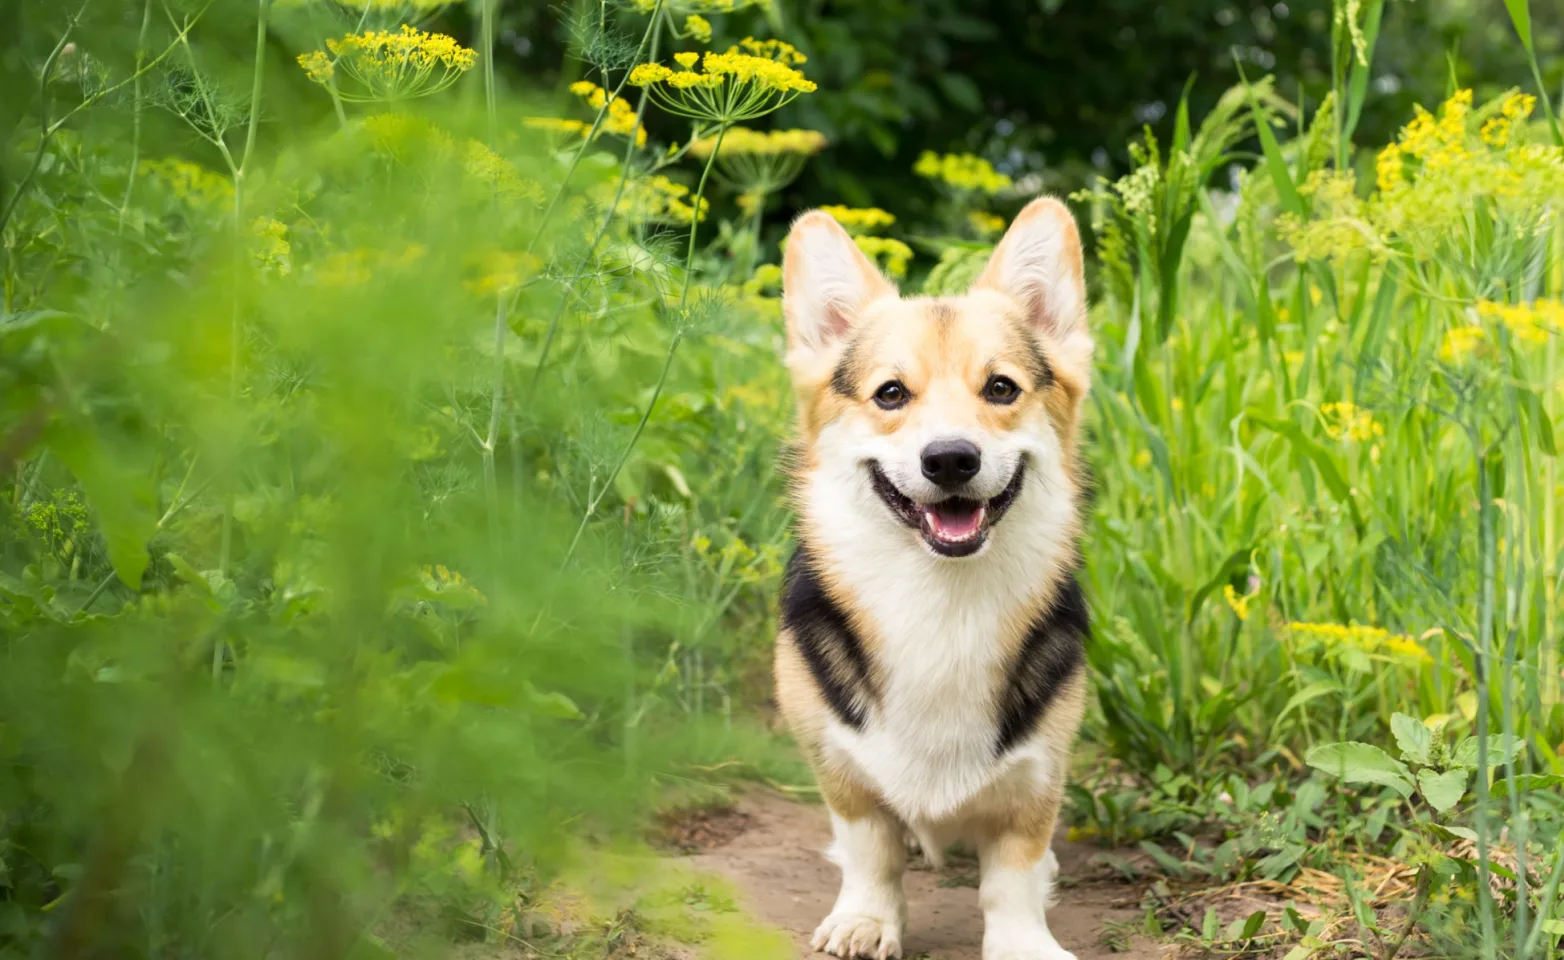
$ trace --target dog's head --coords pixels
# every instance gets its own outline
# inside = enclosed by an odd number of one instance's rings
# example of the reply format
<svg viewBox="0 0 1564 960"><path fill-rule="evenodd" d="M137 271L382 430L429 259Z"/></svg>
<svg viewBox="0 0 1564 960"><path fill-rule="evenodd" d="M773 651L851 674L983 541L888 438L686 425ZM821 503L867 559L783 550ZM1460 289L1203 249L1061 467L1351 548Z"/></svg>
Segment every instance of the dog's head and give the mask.
<svg viewBox="0 0 1564 960"><path fill-rule="evenodd" d="M784 258L784 304L791 370L801 410L803 509L829 510L834 519L813 518L816 523L849 523L861 530L879 532L881 520L942 558L979 555L1001 533L1002 518L1026 498L1067 498L1073 520L1077 423L1089 383L1092 342L1086 327L1086 298L1079 233L1071 214L1059 201L1045 198L1034 201L1017 217L971 290L959 297L904 298L861 252L839 224L822 211L807 213L792 226Z"/></svg>

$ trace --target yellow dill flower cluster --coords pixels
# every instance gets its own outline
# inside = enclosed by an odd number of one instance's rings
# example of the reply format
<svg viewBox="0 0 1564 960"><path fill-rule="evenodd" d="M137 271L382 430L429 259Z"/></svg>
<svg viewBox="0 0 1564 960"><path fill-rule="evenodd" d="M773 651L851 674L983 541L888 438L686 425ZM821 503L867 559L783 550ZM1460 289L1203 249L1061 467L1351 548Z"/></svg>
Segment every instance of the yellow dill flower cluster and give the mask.
<svg viewBox="0 0 1564 960"><path fill-rule="evenodd" d="M609 134L634 138L636 146L644 146L647 139L645 128L638 123L635 109L625 98L615 97L591 81L577 81L569 86L570 92L580 97L593 109L607 112L602 116L601 129ZM537 117L528 117L522 122L529 127L583 136L589 135L593 124L572 119Z"/></svg>
<svg viewBox="0 0 1564 960"><path fill-rule="evenodd" d="M896 216L882 209L876 208L852 208L840 205L826 205L818 208L830 215L851 234L871 233L890 226L896 222Z"/></svg>
<svg viewBox="0 0 1564 960"><path fill-rule="evenodd" d="M684 29L685 34L701 44L709 43L712 38L712 28L710 22L704 17L697 14L690 14L685 18Z"/></svg>
<svg viewBox="0 0 1564 960"><path fill-rule="evenodd" d="M812 130L798 129L759 131L736 125L727 130L722 137L720 156L741 155L792 155L811 156L820 152L829 143L824 135ZM689 152L692 156L703 159L709 156L716 147L716 136L699 138L690 144Z"/></svg>
<svg viewBox="0 0 1564 960"><path fill-rule="evenodd" d="M1511 93L1476 109L1470 89L1458 92L1432 113L1420 107L1395 141L1376 156L1376 194L1362 201L1345 174L1313 173L1301 191L1313 198L1310 223L1286 217L1281 224L1283 235L1303 259L1330 257L1339 259L1365 249L1384 257L1401 248L1414 257L1432 256L1445 249L1463 250L1470 245L1472 215L1476 212L1519 237L1539 230L1564 191L1564 148L1528 142L1526 122L1536 101L1525 94Z"/></svg>
<svg viewBox="0 0 1564 960"><path fill-rule="evenodd" d="M724 14L751 7L756 7L766 10L772 9L772 0L663 0L662 8L668 11L682 13L715 14ZM630 5L642 14L651 13L658 5L658 0L629 0Z"/></svg>
<svg viewBox="0 0 1564 960"><path fill-rule="evenodd" d="M983 211L970 211L967 216L967 220L974 233L985 238L993 236L1004 230L1007 224L1004 218L998 215Z"/></svg>
<svg viewBox="0 0 1564 960"><path fill-rule="evenodd" d="M1292 622L1287 628L1294 637L1315 642L1327 649L1342 648L1373 654L1378 653L1409 661L1427 663L1432 659L1425 648L1410 636L1393 634L1383 628L1353 624L1316 623Z"/></svg>
<svg viewBox="0 0 1564 960"><path fill-rule="evenodd" d="M1324 429L1331 438L1357 442L1368 441L1383 435L1384 429L1373 417L1371 412L1345 402L1331 402L1322 404L1320 408Z"/></svg>
<svg viewBox="0 0 1564 960"><path fill-rule="evenodd" d="M902 241L892 238L858 235L852 238L861 251L890 275L897 278L904 277L913 254L910 248Z"/></svg>
<svg viewBox="0 0 1564 960"><path fill-rule="evenodd" d="M320 286L337 287L356 287L366 285L391 273L406 271L422 260L428 249L421 244L411 243L397 251L378 250L365 248L331 252L308 264L307 273L310 281Z"/></svg>
<svg viewBox="0 0 1564 960"><path fill-rule="evenodd" d="M1531 95L1517 92L1508 95L1501 104L1499 113L1489 118L1484 124L1480 132L1481 139L1491 147L1502 149L1508 145L1514 126L1518 123L1524 123L1535 108L1536 98Z"/></svg>
<svg viewBox="0 0 1564 960"><path fill-rule="evenodd" d="M826 138L816 131L801 129L759 131L736 125L726 130L720 137L712 136L697 139L691 143L689 151L696 159L707 159L717 150L716 163L720 178L740 192L738 203L746 212L754 213L766 195L777 191L793 182L801 172L808 159L828 145Z"/></svg>
<svg viewBox="0 0 1564 960"><path fill-rule="evenodd" d="M1534 344L1546 342L1550 334L1556 335L1564 333L1564 304L1557 300L1539 299L1529 304L1512 305L1483 300L1476 305L1478 316L1504 325L1517 340Z"/></svg>
<svg viewBox="0 0 1564 960"><path fill-rule="evenodd" d="M723 53L680 53L673 56L680 69L674 70L660 63L644 63L632 69L629 83L648 88L655 100L669 112L694 119L720 123L738 123L767 114L800 95L817 89L797 67L807 59L791 45L779 40L760 41L750 37Z"/></svg>
<svg viewBox="0 0 1564 960"><path fill-rule="evenodd" d="M782 281L782 271L780 266L775 264L762 264L754 269L749 279L741 286L745 294L753 296L760 296L780 289Z"/></svg>
<svg viewBox="0 0 1564 960"><path fill-rule="evenodd" d="M450 86L462 74L477 64L477 52L462 46L451 36L425 32L405 24L397 31L370 30L327 41L330 57L319 50L300 55L297 61L312 81L324 85L335 80L338 69L357 86L340 88L339 95L346 100L366 102L403 100L434 94Z"/></svg>
<svg viewBox="0 0 1564 960"><path fill-rule="evenodd" d="M919 176L941 182L960 192L978 192L990 195L996 194L1013 185L1011 178L995 170L987 160L971 154L938 154L932 151L923 151L912 169Z"/></svg>
<svg viewBox="0 0 1564 960"><path fill-rule="evenodd" d="M1486 336L1484 328L1479 325L1464 325L1452 328L1445 333L1439 349L1439 357L1446 363L1457 363L1482 351L1486 344Z"/></svg>
<svg viewBox="0 0 1564 960"><path fill-rule="evenodd" d="M423 588L435 595L431 598L447 602L455 601L462 605L481 605L487 602L486 596L469 582L458 572L450 570L441 563L431 566L425 566L420 570Z"/></svg>
<svg viewBox="0 0 1564 960"><path fill-rule="evenodd" d="M284 276L291 272L291 245L288 239L288 229L286 225L271 217L262 216L252 221L250 226L251 238L251 255L262 271L273 271Z"/></svg>
<svg viewBox="0 0 1564 960"><path fill-rule="evenodd" d="M502 199L530 201L535 204L540 203L545 199L545 192L540 184L520 176L512 164L479 140L469 139L462 143L460 158L465 173L472 179L486 186Z"/></svg>
<svg viewBox="0 0 1564 960"><path fill-rule="evenodd" d="M533 254L489 248L469 255L467 266L469 275L463 285L476 296L485 297L507 293L514 290L539 273L543 266L542 260Z"/></svg>
<svg viewBox="0 0 1564 960"><path fill-rule="evenodd" d="M655 175L648 178L633 181L627 185L615 213L631 223L659 223L688 226L693 220L705 221L709 206L706 198L700 198L698 213L690 202L691 189L662 175ZM603 184L601 190L602 198L605 203L612 199L614 184Z"/></svg>
<svg viewBox="0 0 1564 960"><path fill-rule="evenodd" d="M174 196L195 206L215 206L233 201L233 182L227 177L196 164L174 158L165 158L158 160L143 161L138 168L140 174L153 179L169 190Z"/></svg>

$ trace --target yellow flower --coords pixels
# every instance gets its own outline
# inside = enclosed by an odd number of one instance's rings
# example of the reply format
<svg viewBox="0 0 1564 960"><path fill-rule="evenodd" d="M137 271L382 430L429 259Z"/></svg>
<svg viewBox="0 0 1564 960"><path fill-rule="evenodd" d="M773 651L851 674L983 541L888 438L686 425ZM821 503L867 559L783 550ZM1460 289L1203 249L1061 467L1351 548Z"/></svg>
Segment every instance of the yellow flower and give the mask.
<svg viewBox="0 0 1564 960"><path fill-rule="evenodd" d="M593 109L606 112L602 116L600 129L614 136L633 137L637 146L643 146L647 138L645 128L639 124L635 109L625 98L617 97L610 99L610 93L590 81L576 81L569 86L570 92L580 97ZM575 134L585 137L592 132L592 124L571 119L540 117L530 117L523 120L526 125L539 129L551 130L566 134Z"/></svg>
<svg viewBox="0 0 1564 960"><path fill-rule="evenodd" d="M888 212L878 208L851 208L839 205L825 205L818 209L828 214L850 233L855 234L872 233L894 224L897 218Z"/></svg>
<svg viewBox="0 0 1564 960"><path fill-rule="evenodd" d="M1344 402L1336 403L1323 403L1320 408L1326 433L1334 439L1344 439L1350 441L1365 441L1384 434L1383 427L1374 420L1371 412L1357 407L1353 404Z"/></svg>
<svg viewBox="0 0 1564 960"><path fill-rule="evenodd" d="M1148 450L1142 449L1135 454L1134 461L1135 466L1140 469L1146 469L1153 463L1153 454Z"/></svg>
<svg viewBox="0 0 1564 960"><path fill-rule="evenodd" d="M451 36L424 32L404 23L399 31L367 31L327 41L327 48L334 59L328 61L323 53L316 51L299 56L298 61L313 82L324 84L333 79L336 66L357 85L338 90L343 99L353 101L396 101L431 95L447 88L461 75L477 64L477 52L462 46Z"/></svg>
<svg viewBox="0 0 1564 960"><path fill-rule="evenodd" d="M1513 305L1484 300L1477 304L1477 312L1480 317L1500 323L1518 340L1533 344L1546 342L1549 335L1564 333L1564 304L1557 300L1539 299L1529 305L1523 304Z"/></svg>
<svg viewBox="0 0 1564 960"><path fill-rule="evenodd" d="M1250 595L1239 595L1231 584L1224 585L1223 595L1228 605L1236 615L1240 621L1247 621L1250 612L1249 607Z"/></svg>
<svg viewBox="0 0 1564 960"><path fill-rule="evenodd" d="M251 222L251 252L258 266L264 270L273 270L282 276L292 272L291 245L287 237L288 229L285 224L271 217L259 217Z"/></svg>
<svg viewBox="0 0 1564 960"><path fill-rule="evenodd" d="M996 171L988 161L971 154L937 154L931 151L925 151L920 155L913 168L914 172L921 177L940 181L960 192L975 191L991 195L998 193L1012 185L1012 179Z"/></svg>
<svg viewBox="0 0 1564 960"><path fill-rule="evenodd" d="M1393 634L1383 628L1354 624L1349 626L1332 623L1315 623L1293 622L1288 624L1288 630L1295 638L1312 640L1328 650L1347 649L1368 653L1390 654L1391 658L1421 662L1432 662L1425 648L1410 636Z"/></svg>
<svg viewBox="0 0 1564 960"><path fill-rule="evenodd" d="M759 295L766 291L780 288L782 279L782 272L780 266L773 264L764 264L755 268L751 276L743 285L743 292L749 295Z"/></svg>
<svg viewBox="0 0 1564 960"><path fill-rule="evenodd" d="M308 79L318 84L325 85L333 79L335 71L332 59L325 53L321 51L313 51L297 56L297 62L305 71Z"/></svg>
<svg viewBox="0 0 1564 960"><path fill-rule="evenodd" d="M674 54L674 60L687 70L692 69L698 61L700 56L698 53L690 52L683 52Z"/></svg>
<svg viewBox="0 0 1564 960"><path fill-rule="evenodd" d="M700 59L700 69L696 69L693 53L675 56L682 69L676 72L658 63L640 64L630 72L629 83L647 88L662 107L678 115L716 123L738 123L767 114L800 95L817 89L796 66L807 59L789 44L778 40L760 41L748 38L724 53L706 52Z"/></svg>
<svg viewBox="0 0 1564 960"><path fill-rule="evenodd" d="M471 178L485 185L500 197L512 200L528 200L539 204L544 198L544 192L540 184L521 177L510 163L482 142L475 139L469 139L462 145L461 160L464 171Z"/></svg>
<svg viewBox="0 0 1564 960"><path fill-rule="evenodd" d="M1485 339L1485 330L1479 325L1468 325L1453 328L1446 332L1439 348L1439 356L1445 363L1455 363L1465 358L1481 348Z"/></svg>
<svg viewBox="0 0 1564 960"><path fill-rule="evenodd" d="M177 198L196 206L205 207L231 203L233 196L233 184L229 178L198 165L174 158L166 158L161 160L143 161L138 168L140 174L151 178L162 184Z"/></svg>
<svg viewBox="0 0 1564 960"><path fill-rule="evenodd" d="M980 211L972 211L967 214L968 223L976 234L983 237L988 237L1003 231L1006 226L1006 222L1004 218L991 213Z"/></svg>
<svg viewBox="0 0 1564 960"><path fill-rule="evenodd" d="M649 178L633 181L626 188L615 213L632 223L667 223L686 226L693 220L705 220L709 205L705 198L701 199L698 214L688 201L691 189L662 175L655 175ZM614 184L606 183L599 188L605 202L612 197Z"/></svg>
<svg viewBox="0 0 1564 960"><path fill-rule="evenodd" d="M485 297L511 292L540 271L542 267L542 260L529 253L493 249L482 251L469 257L472 275L463 285L476 296Z"/></svg>
<svg viewBox="0 0 1564 960"><path fill-rule="evenodd" d="M886 272L893 277L901 277L905 275L908 263L912 257L912 251L906 244L896 239L870 236L854 236L854 242L864 254L881 265Z"/></svg>
<svg viewBox="0 0 1564 960"><path fill-rule="evenodd" d="M744 155L813 155L823 149L827 143L825 136L813 130L795 129L762 132L739 126L726 129L721 140L720 157ZM717 137L710 136L692 141L689 151L692 156L703 159L710 156L716 145Z"/></svg>
<svg viewBox="0 0 1564 960"><path fill-rule="evenodd" d="M712 28L710 23L703 17L697 14L691 14L686 17L684 28L686 34L702 44L709 43L712 38Z"/></svg>

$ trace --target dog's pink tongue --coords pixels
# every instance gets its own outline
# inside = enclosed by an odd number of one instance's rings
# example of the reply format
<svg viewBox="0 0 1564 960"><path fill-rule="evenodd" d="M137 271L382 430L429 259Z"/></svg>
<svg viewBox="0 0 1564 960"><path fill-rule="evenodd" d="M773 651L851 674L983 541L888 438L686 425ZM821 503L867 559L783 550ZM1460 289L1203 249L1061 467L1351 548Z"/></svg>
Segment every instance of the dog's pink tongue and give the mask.
<svg viewBox="0 0 1564 960"><path fill-rule="evenodd" d="M924 520L933 536L948 542L961 542L976 536L981 528L985 511L983 505L969 501L951 500L924 508Z"/></svg>

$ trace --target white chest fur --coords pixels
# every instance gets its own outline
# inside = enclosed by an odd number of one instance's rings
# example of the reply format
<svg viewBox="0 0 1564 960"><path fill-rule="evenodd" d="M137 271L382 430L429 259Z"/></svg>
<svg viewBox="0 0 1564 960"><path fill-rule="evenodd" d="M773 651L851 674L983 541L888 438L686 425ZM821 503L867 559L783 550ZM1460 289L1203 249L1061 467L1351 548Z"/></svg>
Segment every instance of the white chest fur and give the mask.
<svg viewBox="0 0 1564 960"><path fill-rule="evenodd" d="M866 501L845 491L840 478L821 477L810 489L810 533L833 580L850 590L854 604L872 625L878 696L860 731L832 722L829 744L874 785L887 803L909 823L937 823L955 816L974 798L1014 770L1030 777L1048 774L1049 754L1040 746L1022 742L1002 757L996 756L999 702L1024 613L1035 605L1037 591L1071 548L1073 502L1050 482L1059 480L1042 472L1027 479L1026 488L992 534L992 541L982 555L958 561L935 557L865 489Z"/></svg>

